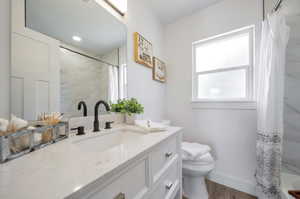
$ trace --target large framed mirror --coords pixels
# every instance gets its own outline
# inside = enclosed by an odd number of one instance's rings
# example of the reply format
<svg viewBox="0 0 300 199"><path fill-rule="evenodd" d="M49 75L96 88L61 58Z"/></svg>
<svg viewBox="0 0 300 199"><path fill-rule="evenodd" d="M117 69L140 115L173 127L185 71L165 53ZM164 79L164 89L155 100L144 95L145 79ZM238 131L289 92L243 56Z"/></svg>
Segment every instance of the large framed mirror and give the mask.
<svg viewBox="0 0 300 199"><path fill-rule="evenodd" d="M87 115L93 115L95 102L102 100L109 102L114 102L121 98L125 98L127 93L126 79L127 57L126 48L127 32L126 25L95 1L81 0L12 0L12 38L11 97L12 101L11 112L17 116L29 120L35 120L39 113L60 112L69 117L81 116L82 112L78 110L78 105L82 100L87 104Z"/></svg>

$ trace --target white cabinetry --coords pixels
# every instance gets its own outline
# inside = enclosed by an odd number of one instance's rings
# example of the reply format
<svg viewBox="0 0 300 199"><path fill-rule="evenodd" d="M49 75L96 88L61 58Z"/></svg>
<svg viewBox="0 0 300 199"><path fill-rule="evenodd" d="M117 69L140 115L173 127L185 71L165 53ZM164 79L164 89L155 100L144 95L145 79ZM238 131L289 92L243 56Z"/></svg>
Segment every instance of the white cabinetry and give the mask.
<svg viewBox="0 0 300 199"><path fill-rule="evenodd" d="M115 172L114 176L109 176L103 180L103 179L99 182L95 181L95 182L83 188L74 194L66 198L69 199L173 199L177 197L179 199L182 194L182 190L181 189L182 185L181 181L182 177L181 166L181 156L180 152L181 146L181 133L179 132L172 135L165 140L139 155L135 160L129 163L121 169Z"/></svg>
<svg viewBox="0 0 300 199"><path fill-rule="evenodd" d="M147 174L147 161L148 160L144 159L124 173L117 177L117 179L112 181L108 185L104 186L99 190L95 190L95 193L91 193L91 195L87 198L90 199L113 199L119 195L124 195L125 198L138 199L143 199L149 189L149 188L146 172Z"/></svg>

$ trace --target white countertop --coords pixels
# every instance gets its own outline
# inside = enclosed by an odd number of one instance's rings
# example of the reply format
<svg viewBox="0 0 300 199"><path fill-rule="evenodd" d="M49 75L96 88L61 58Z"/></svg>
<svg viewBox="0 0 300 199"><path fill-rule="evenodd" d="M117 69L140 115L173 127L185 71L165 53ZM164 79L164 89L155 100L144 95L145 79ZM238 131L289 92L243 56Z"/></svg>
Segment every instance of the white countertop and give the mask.
<svg viewBox="0 0 300 199"><path fill-rule="evenodd" d="M180 130L182 128L176 127L169 127L166 132L143 134L139 134L139 136L133 136L134 131L129 130L128 126L121 126L113 130L96 133L90 133L84 136L73 136L65 140L6 163L0 165L0 199L61 199L66 197L95 181L111 173L126 163L132 160L140 154L146 151ZM113 133L122 130L122 142L123 144L101 152L85 150L84 146L79 147L77 144L87 139L93 139Z"/></svg>

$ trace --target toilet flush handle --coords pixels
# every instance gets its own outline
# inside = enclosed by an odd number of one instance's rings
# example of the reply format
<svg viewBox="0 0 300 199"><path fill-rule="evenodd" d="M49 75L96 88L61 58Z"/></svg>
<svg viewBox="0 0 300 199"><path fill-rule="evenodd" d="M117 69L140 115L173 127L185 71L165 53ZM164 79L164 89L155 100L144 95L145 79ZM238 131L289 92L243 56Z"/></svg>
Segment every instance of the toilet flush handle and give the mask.
<svg viewBox="0 0 300 199"><path fill-rule="evenodd" d="M172 152L168 152L164 155L168 158L170 157L174 154Z"/></svg>
<svg viewBox="0 0 300 199"><path fill-rule="evenodd" d="M173 183L171 182L170 182L166 184L166 189L169 190L173 187Z"/></svg>

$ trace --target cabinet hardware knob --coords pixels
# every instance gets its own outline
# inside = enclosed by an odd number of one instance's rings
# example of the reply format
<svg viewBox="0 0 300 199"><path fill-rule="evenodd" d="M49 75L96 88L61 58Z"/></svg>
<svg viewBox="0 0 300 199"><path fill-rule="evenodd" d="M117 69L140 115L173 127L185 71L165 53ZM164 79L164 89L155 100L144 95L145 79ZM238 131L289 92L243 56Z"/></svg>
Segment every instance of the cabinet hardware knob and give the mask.
<svg viewBox="0 0 300 199"><path fill-rule="evenodd" d="M171 152L169 152L164 155L168 158L172 156L174 154Z"/></svg>
<svg viewBox="0 0 300 199"><path fill-rule="evenodd" d="M171 183L166 184L166 189L169 190L173 187L173 183L169 182Z"/></svg>

